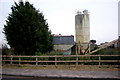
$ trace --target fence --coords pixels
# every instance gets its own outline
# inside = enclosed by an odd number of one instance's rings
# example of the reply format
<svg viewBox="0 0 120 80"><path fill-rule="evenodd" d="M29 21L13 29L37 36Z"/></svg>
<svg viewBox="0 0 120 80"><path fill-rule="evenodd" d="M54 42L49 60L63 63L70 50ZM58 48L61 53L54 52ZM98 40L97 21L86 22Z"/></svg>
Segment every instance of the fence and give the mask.
<svg viewBox="0 0 120 80"><path fill-rule="evenodd" d="M49 65L77 65L75 66L80 65L90 65L94 66L92 65L103 66L109 66L120 67L120 56L118 55L63 55L47 56L12 56L14 55L9 56L3 55L2 57L2 61L3 65L6 64L20 64L18 65L26 64L30 64L38 66L39 64L39 66L42 65L46 66Z"/></svg>

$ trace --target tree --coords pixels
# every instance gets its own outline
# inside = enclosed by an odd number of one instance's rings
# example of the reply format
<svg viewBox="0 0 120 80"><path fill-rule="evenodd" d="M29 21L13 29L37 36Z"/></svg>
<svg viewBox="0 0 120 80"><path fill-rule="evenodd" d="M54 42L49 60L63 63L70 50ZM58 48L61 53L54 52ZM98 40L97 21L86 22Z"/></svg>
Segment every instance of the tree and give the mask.
<svg viewBox="0 0 120 80"><path fill-rule="evenodd" d="M13 49L12 48L8 48L8 45L5 43L3 44L2 45L1 51L2 49L1 53L2 51L2 55L12 55L13 53Z"/></svg>
<svg viewBox="0 0 120 80"><path fill-rule="evenodd" d="M14 48L14 53L20 55L34 55L34 53L38 52L45 53L49 51L51 51L52 47L52 40L51 31L49 29L48 24L44 18L43 14L38 10L35 9L29 2L25 2L25 3L22 1L17 4L16 2L14 3L16 4L11 7L12 13L10 13L6 21L6 25L4 25L4 33L8 42L8 43L10 46L10 47Z"/></svg>
<svg viewBox="0 0 120 80"><path fill-rule="evenodd" d="M8 50L9 50L6 44L2 44L2 50L1 48L2 52L2 55L7 55L8 54Z"/></svg>

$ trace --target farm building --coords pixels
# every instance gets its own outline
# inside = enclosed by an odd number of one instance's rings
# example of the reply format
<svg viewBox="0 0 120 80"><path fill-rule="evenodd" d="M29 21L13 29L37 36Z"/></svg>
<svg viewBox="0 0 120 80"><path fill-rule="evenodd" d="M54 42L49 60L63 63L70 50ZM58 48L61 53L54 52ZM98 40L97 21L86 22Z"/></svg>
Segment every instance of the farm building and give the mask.
<svg viewBox="0 0 120 80"><path fill-rule="evenodd" d="M62 52L64 54L71 54L71 50L74 45L74 36L72 35L53 35L53 42L54 46L53 44L53 50L57 52Z"/></svg>

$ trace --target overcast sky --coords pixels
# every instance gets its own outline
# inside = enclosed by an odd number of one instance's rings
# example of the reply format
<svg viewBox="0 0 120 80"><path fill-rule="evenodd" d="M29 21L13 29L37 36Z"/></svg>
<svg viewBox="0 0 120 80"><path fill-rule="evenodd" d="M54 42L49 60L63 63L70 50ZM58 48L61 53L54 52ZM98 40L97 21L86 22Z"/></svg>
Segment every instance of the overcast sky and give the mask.
<svg viewBox="0 0 120 80"><path fill-rule="evenodd" d="M75 17L77 10L82 11L85 9L87 9L89 11L90 17L90 39L93 39L97 41L97 43L104 42L108 42L118 38L118 1L120 0L28 0L35 8L40 10L44 15L47 20L49 27L52 32L52 34L72 35L75 35ZM14 1L18 2L20 0L0 0L0 35L1 39L0 42L4 42L4 38L2 32L2 30L4 26L6 18L11 11L10 7L13 5L14 5ZM26 0L22 0L24 1Z"/></svg>

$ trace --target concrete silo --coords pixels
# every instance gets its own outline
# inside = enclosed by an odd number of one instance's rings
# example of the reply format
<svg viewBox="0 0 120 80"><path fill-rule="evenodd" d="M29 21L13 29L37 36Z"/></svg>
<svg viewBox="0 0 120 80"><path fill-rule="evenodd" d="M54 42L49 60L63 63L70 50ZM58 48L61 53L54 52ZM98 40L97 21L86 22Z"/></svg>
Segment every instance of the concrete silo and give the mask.
<svg viewBox="0 0 120 80"><path fill-rule="evenodd" d="M88 44L90 40L90 24L88 10L84 10L83 13L82 13L78 11L76 16L75 17L75 30L76 40L77 50L78 52L76 53L80 53L81 50L83 54L84 52L85 54L85 50L88 48Z"/></svg>

